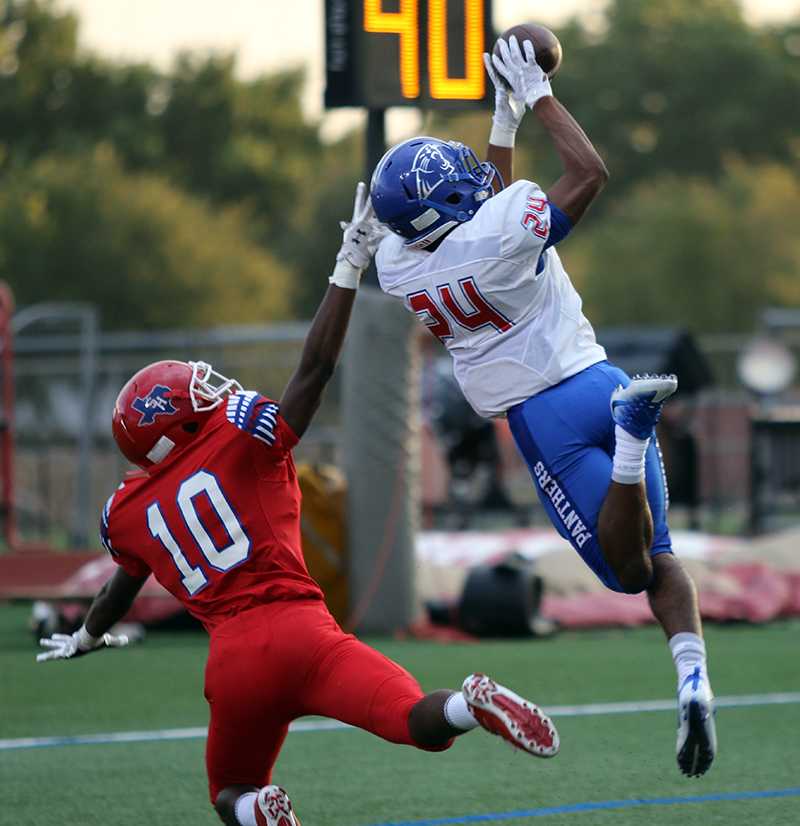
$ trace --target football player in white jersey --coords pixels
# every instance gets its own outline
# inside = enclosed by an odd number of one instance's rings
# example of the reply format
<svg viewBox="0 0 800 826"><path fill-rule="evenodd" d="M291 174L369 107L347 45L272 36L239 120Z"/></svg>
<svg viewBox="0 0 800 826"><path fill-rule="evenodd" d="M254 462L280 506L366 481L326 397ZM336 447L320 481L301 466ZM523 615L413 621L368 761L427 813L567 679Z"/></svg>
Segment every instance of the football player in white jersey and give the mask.
<svg viewBox="0 0 800 826"><path fill-rule="evenodd" d="M497 95L486 163L481 163L469 147L428 137L412 138L388 150L376 168L370 194L377 217L392 230L382 242L375 261L382 290L400 299L449 350L462 392L477 412L486 417L506 415L515 440L530 469L537 492L555 528L568 540L607 587L632 594L646 590L652 610L667 636L678 675L678 764L684 775L697 776L708 771L716 751L713 701L694 584L673 554L666 520L667 492L654 429L664 402L678 387L675 376L629 377L606 359L555 248L573 228L608 179L604 163L579 125L554 97L547 76L537 64L531 44L500 41L500 56L483 56ZM514 137L528 107L547 131L562 162L563 174L546 192L528 180L511 181Z"/></svg>

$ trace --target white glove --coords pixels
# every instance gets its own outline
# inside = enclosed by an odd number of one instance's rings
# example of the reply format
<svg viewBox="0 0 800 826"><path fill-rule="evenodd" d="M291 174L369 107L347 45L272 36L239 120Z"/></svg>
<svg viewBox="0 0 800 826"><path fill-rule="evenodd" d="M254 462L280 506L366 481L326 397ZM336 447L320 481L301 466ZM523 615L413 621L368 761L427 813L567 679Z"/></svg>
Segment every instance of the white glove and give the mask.
<svg viewBox="0 0 800 826"><path fill-rule="evenodd" d="M512 36L508 43L502 39L498 41L500 56L492 55L492 62L497 71L505 80L510 88L510 105L527 106L531 108L543 97L552 96L552 89L546 73L541 69L536 61L533 43L529 40L523 41L522 49L516 37Z"/></svg>
<svg viewBox="0 0 800 826"><path fill-rule="evenodd" d="M337 262L328 282L344 288L357 289L363 272L369 265L381 240L389 230L377 220L364 182L358 182L355 194L353 214L350 222L340 222L340 226L343 230L343 241L336 258Z"/></svg>
<svg viewBox="0 0 800 826"><path fill-rule="evenodd" d="M37 662L43 662L51 660L67 659L82 655L102 647L120 647L128 645L130 639L125 635L114 636L109 633L103 634L100 638L96 638L89 634L83 625L79 630L70 635L62 634L54 634L50 637L40 639L40 647L51 649L37 655Z"/></svg>
<svg viewBox="0 0 800 826"><path fill-rule="evenodd" d="M508 86L498 74L493 64L491 55L484 53L483 58L487 73L495 89L495 107L489 141L493 145L509 148L513 147L515 142L515 136L525 112L524 102L511 98Z"/></svg>

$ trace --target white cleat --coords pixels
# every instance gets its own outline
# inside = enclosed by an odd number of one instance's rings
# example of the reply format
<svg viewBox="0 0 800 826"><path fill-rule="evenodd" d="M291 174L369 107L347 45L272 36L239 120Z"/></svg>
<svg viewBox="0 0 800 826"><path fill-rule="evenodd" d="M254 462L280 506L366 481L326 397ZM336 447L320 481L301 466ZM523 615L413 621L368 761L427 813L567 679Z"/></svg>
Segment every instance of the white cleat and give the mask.
<svg viewBox="0 0 800 826"><path fill-rule="evenodd" d="M611 395L610 403L612 416L616 424L635 437L643 440L650 437L660 416L663 404L677 389L678 382L676 375L636 375L627 387L618 386Z"/></svg>
<svg viewBox="0 0 800 826"><path fill-rule="evenodd" d="M280 786L270 785L260 789L257 795L255 803L255 814L257 826L301 826L299 820L293 811L291 802L286 792Z"/></svg>
<svg viewBox="0 0 800 826"><path fill-rule="evenodd" d="M686 776L697 777L707 773L715 757L717 745L715 722L714 698L707 680L698 666L684 681L678 692L678 714L677 761L680 769Z"/></svg>
<svg viewBox="0 0 800 826"><path fill-rule="evenodd" d="M472 674L463 682L462 691L472 714L486 731L501 737L516 748L538 757L551 757L558 753L560 743L558 734L551 720L535 705L482 674Z"/></svg>

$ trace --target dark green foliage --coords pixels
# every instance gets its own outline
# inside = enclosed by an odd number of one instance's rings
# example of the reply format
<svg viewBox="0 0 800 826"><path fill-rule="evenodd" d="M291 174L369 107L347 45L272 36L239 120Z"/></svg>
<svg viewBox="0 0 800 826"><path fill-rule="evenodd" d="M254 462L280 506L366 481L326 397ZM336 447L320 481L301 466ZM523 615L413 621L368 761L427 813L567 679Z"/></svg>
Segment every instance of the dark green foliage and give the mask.
<svg viewBox="0 0 800 826"><path fill-rule="evenodd" d="M147 65L113 63L78 48L78 20L50 0L10 0L0 6L0 197L5 225L0 230L0 277L14 282L23 303L59 298L98 302L106 326L209 324L208 299L191 299L181 317L152 307L193 290L198 297L212 280L219 323L313 314L339 243L338 221L350 215L353 184L363 173L363 142L355 133L327 146L301 109L302 70L242 80L232 56L186 53L166 72ZM735 0L611 0L604 15L574 20L559 31L566 57L554 87L597 145L609 166L612 181L563 249L566 265L586 294L587 307L594 321L684 323L698 329L749 329L764 303L792 304L797 298L796 201L800 148L800 19L767 29L747 24ZM533 115L528 115L518 138L516 173L548 187L560 173L559 162ZM483 150L490 123L487 115L439 116L423 130L464 140ZM215 221L224 223L227 241L212 254ZM198 240L196 256L182 246L189 235ZM102 244L93 229L98 220L105 230Z"/></svg>
<svg viewBox="0 0 800 826"><path fill-rule="evenodd" d="M565 50L565 61L553 88L596 142L611 172L611 184L604 198L605 203L625 196L631 186L665 172L714 180L722 173L726 157L733 155L752 161L775 160L788 163L796 160L800 120L800 56L791 54L776 33L748 26L736 0L613 0L609 5L603 32L590 31L575 20L560 33Z"/></svg>
<svg viewBox="0 0 800 826"><path fill-rule="evenodd" d="M246 322L284 318L290 314L289 272L249 236L251 224L248 213L239 207L212 207L174 187L167 179L150 173L130 174L122 169L107 144L83 154L46 154L27 166L8 171L0 192L0 266L21 304L42 301L92 300L102 308L104 325L117 328L212 326L223 321Z"/></svg>
<svg viewBox="0 0 800 826"><path fill-rule="evenodd" d="M308 208L305 183L312 162L322 151L315 128L304 122L298 101L303 75L297 72L248 81L235 78L233 57L182 55L168 74L139 65L116 65L83 53L77 47L77 20L44 0L26 0L4 5L0 45L0 193L4 223L0 230L0 276L13 283L20 303L48 300L88 300L99 304L106 327L198 325L264 320L292 316L292 294L299 291L289 268L299 260L296 239L305 235ZM330 218L330 238L339 236L336 221Z"/></svg>

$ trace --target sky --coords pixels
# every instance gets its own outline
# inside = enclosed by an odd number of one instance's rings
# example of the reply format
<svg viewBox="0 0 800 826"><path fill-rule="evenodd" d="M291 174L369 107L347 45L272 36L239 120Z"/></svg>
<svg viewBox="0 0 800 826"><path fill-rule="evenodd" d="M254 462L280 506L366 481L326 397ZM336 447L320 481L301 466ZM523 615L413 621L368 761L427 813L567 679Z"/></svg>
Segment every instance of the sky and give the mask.
<svg viewBox="0 0 800 826"><path fill-rule="evenodd" d="M80 34L82 45L107 57L128 60L146 60L167 68L176 52L187 49L233 51L237 52L239 72L246 77L291 66L306 65L309 78L304 102L305 112L314 117L321 113L324 82L323 47L323 0L156 0L57 0L57 6L77 12L81 20ZM604 5L603 0L558 0L549 8L544 4L535 10L537 22L553 26L573 15L597 16ZM742 0L748 19L759 22L783 19L800 13L800 0ZM532 0L494 0L494 22L497 31L531 18ZM350 110L325 114L323 131L331 136L352 125L359 116ZM389 133L407 130L408 113L394 112L389 116Z"/></svg>

